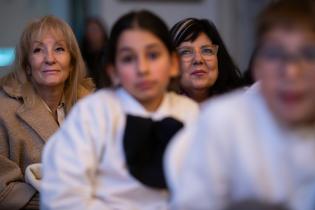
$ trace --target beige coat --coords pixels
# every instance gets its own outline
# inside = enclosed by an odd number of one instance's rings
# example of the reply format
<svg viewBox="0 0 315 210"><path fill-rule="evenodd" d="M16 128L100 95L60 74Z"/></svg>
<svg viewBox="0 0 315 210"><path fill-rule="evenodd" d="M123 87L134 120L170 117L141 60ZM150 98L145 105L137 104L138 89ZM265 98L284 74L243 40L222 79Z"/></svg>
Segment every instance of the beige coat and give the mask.
<svg viewBox="0 0 315 210"><path fill-rule="evenodd" d="M16 80L12 79L0 88L0 210L8 209L12 210L19 209L29 202L36 192L35 189L24 181L24 173L27 166L33 163L39 163L41 159L41 154L44 144L53 133L58 129L58 125L39 97L34 91L31 84L27 83L21 87ZM30 101L28 99L33 97L34 99Z"/></svg>

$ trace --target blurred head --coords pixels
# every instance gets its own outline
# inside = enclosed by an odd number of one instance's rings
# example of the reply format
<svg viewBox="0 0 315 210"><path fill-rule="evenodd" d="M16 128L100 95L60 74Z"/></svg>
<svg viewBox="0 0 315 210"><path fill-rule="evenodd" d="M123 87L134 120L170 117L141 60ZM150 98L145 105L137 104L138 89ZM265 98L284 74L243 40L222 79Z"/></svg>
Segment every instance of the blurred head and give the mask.
<svg viewBox="0 0 315 210"><path fill-rule="evenodd" d="M240 85L240 74L238 69L227 51L225 46L214 24L208 20L192 18L187 18L175 24L171 30L171 37L173 46L177 49L178 54L180 58L181 70L180 84L184 92L188 93L192 91L207 91L208 96L225 92Z"/></svg>
<svg viewBox="0 0 315 210"><path fill-rule="evenodd" d="M98 18L95 17L91 17L86 20L85 25L85 29L83 39L83 46L82 46L85 50L92 51L98 51L103 49L107 43L108 39L108 37L106 29L102 21Z"/></svg>
<svg viewBox="0 0 315 210"><path fill-rule="evenodd" d="M62 86L64 90L64 95L66 99L66 109L70 108L78 98L78 86L85 76L85 66L76 39L70 26L65 22L53 16L46 16L28 24L21 35L19 44L16 49L17 56L15 65L16 65L17 72L16 72L22 83L28 81L32 83L35 88L41 88L58 86ZM26 80L22 81L24 77Z"/></svg>
<svg viewBox="0 0 315 210"><path fill-rule="evenodd" d="M257 38L257 56L255 60L254 69L256 78L261 81L261 90L271 111L280 121L291 126L295 126L314 123L315 119L315 56L315 2L311 0L302 0L298 1L292 0L280 0L272 3L262 12L258 19Z"/></svg>
<svg viewBox="0 0 315 210"><path fill-rule="evenodd" d="M177 58L171 46L168 29L166 25L159 17L148 11L140 11L136 12L131 12L121 17L114 25L111 32L108 49L109 61L114 70L115 77L118 83L126 90L147 109L152 111L156 109L159 105L167 88L170 78L177 74Z"/></svg>

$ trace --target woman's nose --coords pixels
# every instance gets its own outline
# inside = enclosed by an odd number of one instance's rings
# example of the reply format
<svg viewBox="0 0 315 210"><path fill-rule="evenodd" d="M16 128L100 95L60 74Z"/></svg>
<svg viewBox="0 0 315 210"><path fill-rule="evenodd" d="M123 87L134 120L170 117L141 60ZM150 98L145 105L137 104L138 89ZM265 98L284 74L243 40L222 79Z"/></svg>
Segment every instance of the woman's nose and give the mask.
<svg viewBox="0 0 315 210"><path fill-rule="evenodd" d="M54 59L56 59L53 51L49 50L47 50L46 53L45 57L45 61L47 64L51 64L55 62L56 60Z"/></svg>
<svg viewBox="0 0 315 210"><path fill-rule="evenodd" d="M204 61L202 56L200 52L195 50L194 53L193 60L193 64L195 65L204 63L202 62Z"/></svg>

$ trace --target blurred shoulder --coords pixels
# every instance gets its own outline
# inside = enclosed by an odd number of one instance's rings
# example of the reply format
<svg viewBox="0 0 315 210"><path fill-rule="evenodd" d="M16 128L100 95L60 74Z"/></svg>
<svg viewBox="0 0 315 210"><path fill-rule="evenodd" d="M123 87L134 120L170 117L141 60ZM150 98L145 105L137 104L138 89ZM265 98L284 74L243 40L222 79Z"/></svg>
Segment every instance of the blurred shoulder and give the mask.
<svg viewBox="0 0 315 210"><path fill-rule="evenodd" d="M241 89L222 95L212 98L205 102L201 107L200 121L207 124L211 124L216 127L231 125L232 127L240 124L241 122L248 125L248 122L252 122L253 118L255 118L255 113L260 106L262 102L262 97L260 93L260 88L259 84L254 84L254 85L245 90Z"/></svg>
<svg viewBox="0 0 315 210"><path fill-rule="evenodd" d="M11 113L15 113L16 111L23 103L22 91L20 82L12 75L14 74L10 74L6 76L1 78L0 95L0 107L1 107L0 111L1 115L6 115Z"/></svg>
<svg viewBox="0 0 315 210"><path fill-rule="evenodd" d="M98 89L97 91L90 94L85 97L78 102L79 106L105 106L109 105L113 102L118 100L114 89L108 88Z"/></svg>
<svg viewBox="0 0 315 210"><path fill-rule="evenodd" d="M17 74L14 72L12 72L7 75L1 78L0 79L0 85L1 95L6 95L13 98L17 98L22 96L22 89L23 85L19 80Z"/></svg>
<svg viewBox="0 0 315 210"><path fill-rule="evenodd" d="M214 97L208 100L201 105L201 109L202 115L203 116L208 119L230 119L237 115L241 114L244 110L249 109L247 108L248 104L247 102L248 100L248 95L246 90L240 89L226 94Z"/></svg>
<svg viewBox="0 0 315 210"><path fill-rule="evenodd" d="M187 97L173 92L168 92L167 95L171 112L172 115L177 118L184 122L189 123L190 123L194 122L197 117L199 113L199 107L198 103Z"/></svg>
<svg viewBox="0 0 315 210"><path fill-rule="evenodd" d="M177 94L178 93L173 92L169 92L168 91L167 96L170 100L171 105L175 107L177 108L175 109L191 109L191 108L195 109L199 109L199 104L194 101L186 96Z"/></svg>

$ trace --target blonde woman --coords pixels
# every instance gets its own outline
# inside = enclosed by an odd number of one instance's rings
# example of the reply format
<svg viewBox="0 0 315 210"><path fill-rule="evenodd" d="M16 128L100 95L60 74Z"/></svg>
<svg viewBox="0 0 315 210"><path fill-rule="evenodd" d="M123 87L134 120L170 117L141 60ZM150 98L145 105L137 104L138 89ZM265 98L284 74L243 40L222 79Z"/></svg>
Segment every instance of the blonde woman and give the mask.
<svg viewBox="0 0 315 210"><path fill-rule="evenodd" d="M28 165L40 162L42 149L48 139L59 127L73 105L81 98L93 91L94 86L90 79L86 78L86 72L84 63L75 37L72 30L67 23L53 16L46 16L38 20L34 21L27 25L22 34L16 52L15 71L0 80L0 83L0 193L0 209L38 209L39 204L37 191L32 185L25 182L26 177L24 172Z"/></svg>

